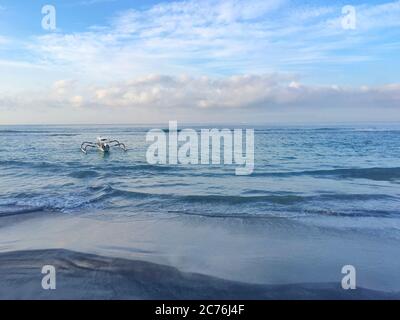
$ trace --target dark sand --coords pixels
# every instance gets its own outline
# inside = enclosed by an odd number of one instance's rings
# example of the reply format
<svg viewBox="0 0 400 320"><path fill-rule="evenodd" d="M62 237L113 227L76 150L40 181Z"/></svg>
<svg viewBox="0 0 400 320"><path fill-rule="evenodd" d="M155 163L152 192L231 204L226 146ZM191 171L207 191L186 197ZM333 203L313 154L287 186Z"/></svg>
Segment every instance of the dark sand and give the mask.
<svg viewBox="0 0 400 320"><path fill-rule="evenodd" d="M342 289L338 283L303 284L289 285L259 285L230 281L199 274L180 272L177 268L147 262L107 257L58 249L45 250L17 251L0 254L0 299L261 299L400 299L400 293L387 293L359 288L346 291ZM42 277L41 268L45 265L55 265L57 272L57 290L43 290L41 286Z"/></svg>

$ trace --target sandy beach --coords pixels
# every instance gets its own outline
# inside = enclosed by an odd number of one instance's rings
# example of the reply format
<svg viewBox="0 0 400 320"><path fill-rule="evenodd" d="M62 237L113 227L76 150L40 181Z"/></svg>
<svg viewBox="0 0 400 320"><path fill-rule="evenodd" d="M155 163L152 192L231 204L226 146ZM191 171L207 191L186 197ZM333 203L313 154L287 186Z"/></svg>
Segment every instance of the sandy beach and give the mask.
<svg viewBox="0 0 400 320"><path fill-rule="evenodd" d="M394 271L382 263L398 253L396 242L337 232L287 221L281 219L252 220L172 216L162 219L151 219L147 216L127 219L103 220L101 215L72 216L55 213L29 213L23 216L3 217L0 236L0 299L245 299L398 299L400 280L393 277ZM358 266L358 289L346 291L341 288L341 268L348 260ZM41 289L41 268L45 265L54 265L57 272L57 289L52 292ZM340 242L342 250L337 250Z"/></svg>
<svg viewBox="0 0 400 320"><path fill-rule="evenodd" d="M359 288L353 292L343 290L336 283L280 285L258 285L229 281L198 274L180 272L174 268L147 262L105 257L59 249L55 250L20 251L0 254L0 299L259 299L399 299L400 293L392 294ZM42 290L41 285L41 267L45 264L55 265L57 272L57 288L53 290Z"/></svg>

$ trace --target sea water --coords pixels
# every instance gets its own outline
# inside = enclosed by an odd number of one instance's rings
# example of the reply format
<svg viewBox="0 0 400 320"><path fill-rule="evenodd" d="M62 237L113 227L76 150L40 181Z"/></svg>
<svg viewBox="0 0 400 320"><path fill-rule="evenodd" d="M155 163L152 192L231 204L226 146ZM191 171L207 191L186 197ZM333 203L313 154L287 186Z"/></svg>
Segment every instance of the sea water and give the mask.
<svg viewBox="0 0 400 320"><path fill-rule="evenodd" d="M16 217L22 222L25 216L73 218L87 218L85 226L64 222L63 227L74 231L68 232L53 225L53 238L44 236L48 230L45 223L27 224L26 228L0 233L0 247L2 251L30 248L41 240L41 247L56 245L45 241L58 237L57 247L67 246L68 233L79 234L80 250L95 248L95 253L135 252L136 256L151 260L152 252L166 262L192 271L208 273L224 278L261 283L296 282L297 276L306 275L308 266L317 265L332 266L332 276L318 276L320 281L340 280L341 265L359 262L370 276L364 283L378 289L400 290L400 277L392 271L398 267L398 243L400 239L400 126L395 124L320 125L210 126L185 124L184 128L253 128L255 133L255 160L253 173L248 176L235 176L235 165L151 165L146 162L146 151L150 144L145 140L147 131L156 128L166 129L168 124L154 126L123 125L73 126L0 126L0 220ZM127 153L115 147L108 155L93 149L84 155L79 149L81 142L94 140L98 135L122 141L128 148ZM94 235L94 221L101 221L101 231ZM162 224L165 219L174 219L180 224ZM310 270L310 277L297 280L309 281L316 273ZM26 230L35 226L35 237ZM379 271L386 276L384 280L377 279Z"/></svg>
<svg viewBox="0 0 400 320"><path fill-rule="evenodd" d="M246 176L234 176L235 165L151 165L146 162L145 154L149 144L145 140L146 132L151 128L130 126L0 126L0 215L20 214L26 211L53 211L69 213L108 209L113 209L116 215L153 213L164 215L172 212L184 215L201 215L235 217L283 217L288 219L335 218L340 226L340 217L351 218L354 225L362 224L363 219L370 222L365 228L385 226L397 233L400 208L400 128L396 126L361 125L333 127L260 127L255 129L255 168L253 174ZM125 143L130 150L126 153L116 148L106 155L94 150L86 155L79 151L80 142L94 140L99 135L116 138Z"/></svg>

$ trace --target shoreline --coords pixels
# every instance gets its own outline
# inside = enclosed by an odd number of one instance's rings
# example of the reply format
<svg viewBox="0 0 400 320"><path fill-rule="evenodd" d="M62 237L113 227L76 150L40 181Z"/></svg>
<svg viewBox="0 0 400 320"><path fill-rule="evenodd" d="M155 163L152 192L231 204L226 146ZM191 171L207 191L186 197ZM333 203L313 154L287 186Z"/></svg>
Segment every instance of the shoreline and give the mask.
<svg viewBox="0 0 400 320"><path fill-rule="evenodd" d="M14 251L0 254L0 299L89 299L131 299L135 300L150 299L181 299L185 300L202 299L210 300L221 299L252 299L257 300L282 299L400 299L400 292L390 293L360 288L353 290L342 290L339 283L293 284L281 285L260 285L226 280L196 273L182 272L173 267L143 261L115 258L61 249ZM53 290L42 290L41 285L42 276L41 271L42 265L54 265L56 269L56 276L57 288Z"/></svg>
<svg viewBox="0 0 400 320"><path fill-rule="evenodd" d="M344 265L354 265L357 270L357 287L370 289L376 292L400 292L399 261L393 259L399 252L397 240L370 236L353 230L348 231L318 227L285 219L234 219L185 216L174 216L166 217L143 215L111 219L112 213L93 212L80 215L73 215L54 213L41 213L0 219L0 255L6 255L15 252L58 250L68 250L72 252L80 252L84 255L95 255L109 259L109 264L115 259L126 259L130 261L137 261L175 268L183 273L200 274L213 278L259 286L282 286L283 293L286 287L310 283L335 284L335 288L340 285L343 275L341 271ZM9 261L11 268L15 261ZM32 262L36 259L31 253ZM25 256L26 264L29 265L29 261Z"/></svg>

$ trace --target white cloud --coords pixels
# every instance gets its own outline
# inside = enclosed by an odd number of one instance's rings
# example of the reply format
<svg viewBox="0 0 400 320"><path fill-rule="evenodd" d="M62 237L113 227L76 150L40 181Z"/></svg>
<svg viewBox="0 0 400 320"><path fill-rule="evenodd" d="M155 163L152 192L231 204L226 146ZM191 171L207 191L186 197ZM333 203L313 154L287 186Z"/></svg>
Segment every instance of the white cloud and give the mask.
<svg viewBox="0 0 400 320"><path fill-rule="evenodd" d="M76 81L61 79L63 80L58 80L53 84L53 88L56 94L60 95L64 95L65 94L72 89Z"/></svg>
<svg viewBox="0 0 400 320"><path fill-rule="evenodd" d="M274 13L277 8L284 4L284 0L263 1L259 0L241 1L212 1L185 1L160 4L143 11L129 10L121 13L114 17L109 26L97 26L84 32L68 34L54 33L36 37L28 46L29 51L34 53L39 63L58 69L62 73L75 73L75 77L89 81L106 81L110 78L117 79L126 79L132 76L156 72L167 74L179 74L184 72L191 74L225 74L228 67L232 73L252 71L247 69L252 61L258 61L257 56L264 55L266 47L265 41L270 31L266 30L260 18Z"/></svg>
<svg viewBox="0 0 400 320"><path fill-rule="evenodd" d="M317 66L319 77L324 78L325 65L348 66L357 72L355 63L372 61L399 49L397 43L382 43L367 51L371 39L379 39L382 33L381 28L399 26L400 0L384 4L357 6L358 28L351 32L341 28L341 7L335 4L301 7L284 0L248 0L213 0L197 1L189 0L158 4L146 9L125 11L113 16L109 23L74 33L57 32L31 38L26 41L26 55L30 61L0 60L0 68L42 68L34 78L48 78L48 92L28 92L21 90L19 96L0 94L0 107L30 108L57 109L79 107L86 110L81 119L100 119L97 112L107 112L112 109L124 119L122 110L129 110L145 121L156 121L165 110L196 119L218 112L229 117L240 117L242 110L257 110L244 116L256 119L266 112L275 111L284 115L288 107L290 111L313 108L325 112L326 108L355 110L361 107L376 109L381 108L397 108L399 90L397 84L377 87L355 87L307 85L296 77L286 75L284 71L296 71ZM85 4L92 4L98 0L88 0ZM62 80L53 83L56 77Z"/></svg>
<svg viewBox="0 0 400 320"><path fill-rule="evenodd" d="M295 116L295 120L311 121L307 118L312 114L316 118L334 114L332 121L345 121L350 117L368 118L372 120L386 118L386 120L400 120L400 83L373 87L312 86L304 84L294 76L286 74L265 74L263 75L241 75L221 78L151 75L132 79L128 81L112 83L106 86L78 86L72 82L64 80L57 81L49 92L31 92L28 99L17 96L0 99L0 108L6 110L6 105L22 110L28 110L31 105L38 105L47 110L61 110L65 112L64 121L68 122L69 113L64 110L70 110L74 114L74 108L79 107L79 122L98 122L101 117L104 121L104 113L122 122L157 122L178 119L194 122L206 119L210 121L223 118L227 121L245 120L261 122L270 115L290 118ZM394 119L393 114L399 115Z"/></svg>
<svg viewBox="0 0 400 320"><path fill-rule="evenodd" d="M361 6L358 11L357 17L358 21L358 27L364 31L369 29L386 28L386 29L400 27L400 1L395 1L393 2L389 2L372 6Z"/></svg>
<svg viewBox="0 0 400 320"><path fill-rule="evenodd" d="M89 80L126 79L132 76L156 72L167 74L194 74L221 75L243 73L260 73L273 71L292 70L296 66L302 66L320 63L333 63L338 64L368 61L379 58L380 53L392 50L386 46L378 46L371 50L366 50L371 40L377 37L362 32L384 25L399 26L400 0L379 5L357 6L357 30L350 32L342 29L340 22L342 18L341 7L336 5L324 6L296 7L283 0L251 0L247 1L231 0L215 0L195 1L191 0L158 4L148 9L124 11L115 16L108 25L93 27L84 32L67 34L55 33L37 37L28 47L36 56L39 62L57 68L62 72L74 72L80 79L85 78ZM338 54L342 50L346 55Z"/></svg>
<svg viewBox="0 0 400 320"><path fill-rule="evenodd" d="M400 107L400 85L396 84L374 87L364 87L360 88L333 86L318 86L304 85L293 76L281 74L266 74L264 75L239 75L216 79L207 77L169 76L153 75L134 79L126 82L105 87L95 88L88 92L89 98L92 104L111 107L134 108L144 108L167 109L171 108L196 109L215 109L219 108L228 109L270 108L283 106L302 107L309 106L322 107L328 105L339 108L343 106L350 107L355 102L372 105L377 100L384 102L378 107Z"/></svg>

